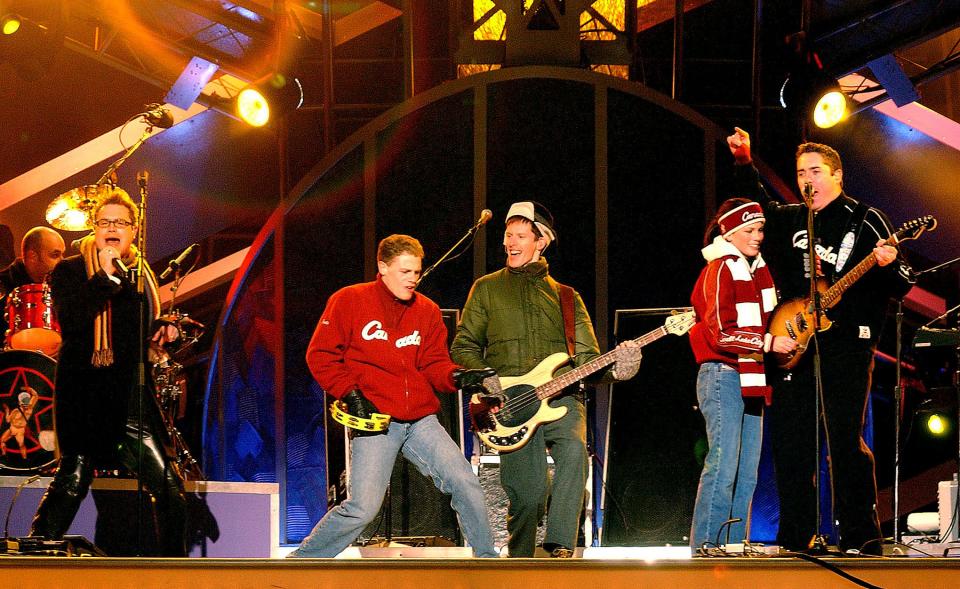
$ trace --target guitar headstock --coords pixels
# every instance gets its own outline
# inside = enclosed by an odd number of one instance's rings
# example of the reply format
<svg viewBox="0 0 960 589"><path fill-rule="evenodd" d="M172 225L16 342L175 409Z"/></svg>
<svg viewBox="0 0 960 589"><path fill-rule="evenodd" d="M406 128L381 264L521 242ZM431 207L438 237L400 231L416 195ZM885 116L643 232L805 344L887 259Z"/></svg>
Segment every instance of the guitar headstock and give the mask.
<svg viewBox="0 0 960 589"><path fill-rule="evenodd" d="M667 317L664 328L668 333L675 335L682 335L688 332L694 325L696 321L696 316L694 311L688 311Z"/></svg>
<svg viewBox="0 0 960 589"><path fill-rule="evenodd" d="M926 215L904 223L900 229L893 235L894 243L898 243L907 240L916 239L926 231L931 231L935 229L937 225L936 219L930 215Z"/></svg>

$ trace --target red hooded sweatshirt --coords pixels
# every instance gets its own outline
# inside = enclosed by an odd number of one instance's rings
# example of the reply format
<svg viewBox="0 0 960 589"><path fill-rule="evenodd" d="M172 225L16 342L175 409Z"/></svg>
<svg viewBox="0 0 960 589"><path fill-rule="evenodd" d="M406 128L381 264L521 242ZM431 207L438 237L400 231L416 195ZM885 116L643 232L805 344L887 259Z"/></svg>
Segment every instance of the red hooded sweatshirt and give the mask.
<svg viewBox="0 0 960 589"><path fill-rule="evenodd" d="M375 281L345 287L331 296L314 332L306 353L307 364L315 379L327 393L338 399L354 388L358 388L380 411L398 420L411 421L439 412L440 407L434 391L454 392L456 388L451 373L458 367L450 360L447 347L447 333L438 305L425 296L416 292L410 301L402 301L393 296L378 276Z"/></svg>

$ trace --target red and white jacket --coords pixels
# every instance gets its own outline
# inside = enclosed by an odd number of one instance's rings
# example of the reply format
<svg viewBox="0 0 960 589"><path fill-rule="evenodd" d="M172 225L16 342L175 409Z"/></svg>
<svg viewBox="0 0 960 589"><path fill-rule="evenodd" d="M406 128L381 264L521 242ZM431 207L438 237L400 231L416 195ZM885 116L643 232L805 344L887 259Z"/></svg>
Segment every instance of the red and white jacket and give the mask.
<svg viewBox="0 0 960 589"><path fill-rule="evenodd" d="M438 412L440 407L434 391L451 392L456 390L451 373L458 367L450 360L447 347L447 333L438 306L426 296L418 293L409 301L402 301L393 296L378 276L375 281L345 287L331 296L314 332L306 353L307 364L315 379L327 393L338 399L354 388L358 388L380 411L400 420L415 420Z"/></svg>
<svg viewBox="0 0 960 589"><path fill-rule="evenodd" d="M769 351L772 337L766 330L769 317L777 302L776 293L770 273L760 255L750 262L730 243L719 236L701 251L708 264L702 271L691 295L691 302L696 312L697 322L688 334L697 363L723 362L737 369L740 374L742 395L746 397L764 397L768 405L771 399L771 389L766 383L763 364L763 352Z"/></svg>

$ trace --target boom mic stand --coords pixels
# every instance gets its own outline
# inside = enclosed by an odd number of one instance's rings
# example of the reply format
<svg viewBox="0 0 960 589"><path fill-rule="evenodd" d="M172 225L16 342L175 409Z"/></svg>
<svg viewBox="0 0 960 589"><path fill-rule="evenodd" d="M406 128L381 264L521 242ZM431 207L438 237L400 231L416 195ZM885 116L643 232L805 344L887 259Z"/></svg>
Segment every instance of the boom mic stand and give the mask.
<svg viewBox="0 0 960 589"><path fill-rule="evenodd" d="M425 270L421 274L417 282L418 286L426 277L442 263L447 260L456 249L467 240L473 238L480 227L486 223L492 216L492 212L488 209L483 209L477 222L450 248L435 262ZM383 501L384 516L383 519L384 527L386 528L383 540L385 546L389 547L393 540L392 517L392 474L391 479L388 483ZM397 460L402 459L399 454Z"/></svg>
<svg viewBox="0 0 960 589"><path fill-rule="evenodd" d="M418 285L434 270L442 263L447 260L454 251L464 242L468 239L472 239L481 226L485 224L492 216L492 212L488 209L484 209L481 214L477 222L445 253L433 264L423 271L418 281ZM461 253L454 257L458 257Z"/></svg>
<svg viewBox="0 0 960 589"><path fill-rule="evenodd" d="M814 382L815 456L814 488L815 496L815 529L811 549L817 553L825 553L827 549L826 540L820 532L821 520L821 488L822 482L820 474L821 452L821 420L825 417L822 413L823 397L823 389L819 343L817 334L820 328L823 312L818 285L818 267L815 246L813 196L813 187L811 183L806 183L803 190L803 199L807 208L807 246L810 302L814 321L812 340L812 357Z"/></svg>
<svg viewBox="0 0 960 589"><path fill-rule="evenodd" d="M148 194L148 173L144 171L137 174L137 181L140 197L140 225L138 237L138 253L136 271L136 288L139 311L138 332L138 359L136 389L137 398L138 432L137 469L137 556L143 556L143 505L144 497L142 481L144 450L144 409L143 398L148 392L146 380L146 335L144 327L146 316L146 301L144 279L147 227L146 218Z"/></svg>

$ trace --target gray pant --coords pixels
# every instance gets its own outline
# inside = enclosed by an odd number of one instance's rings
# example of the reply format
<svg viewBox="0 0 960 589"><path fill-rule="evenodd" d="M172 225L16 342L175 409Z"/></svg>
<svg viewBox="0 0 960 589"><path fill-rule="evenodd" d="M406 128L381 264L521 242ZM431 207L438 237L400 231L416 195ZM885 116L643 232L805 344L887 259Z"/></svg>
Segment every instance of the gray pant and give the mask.
<svg viewBox="0 0 960 589"><path fill-rule="evenodd" d="M567 396L550 402L552 406L566 406L569 412L559 420L541 426L522 449L500 455L500 481L510 501L508 512L509 551L510 557L533 557L538 524L546 510L548 496L550 501L544 544L555 544L571 549L576 546L579 524L584 501L587 475L586 426L586 413L584 405L574 396ZM551 483L549 476L546 453L548 447L555 465L555 473Z"/></svg>

